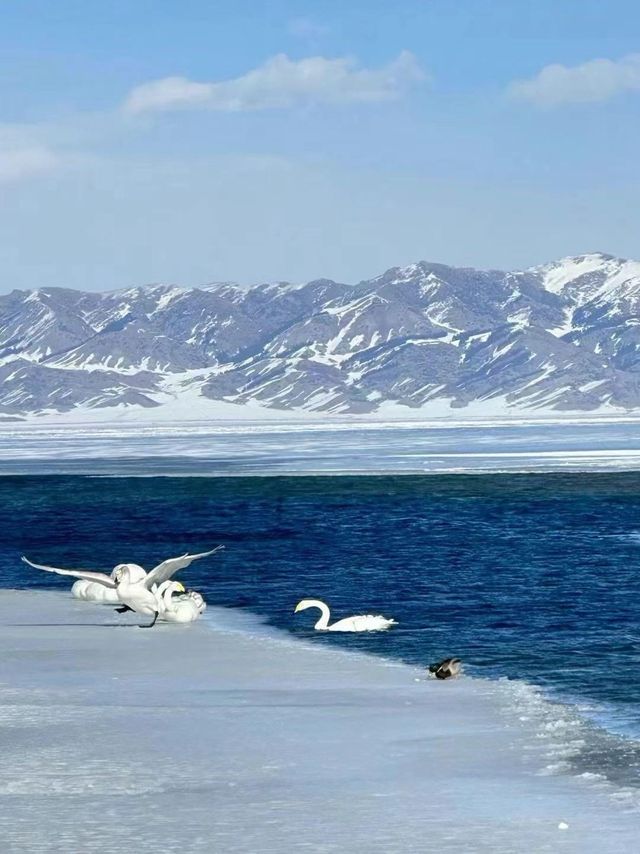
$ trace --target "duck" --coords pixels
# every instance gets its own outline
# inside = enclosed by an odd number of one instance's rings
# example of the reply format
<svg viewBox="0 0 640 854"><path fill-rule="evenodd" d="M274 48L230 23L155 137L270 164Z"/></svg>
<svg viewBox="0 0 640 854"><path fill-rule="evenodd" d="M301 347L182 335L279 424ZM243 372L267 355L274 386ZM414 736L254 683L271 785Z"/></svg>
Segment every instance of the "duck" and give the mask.
<svg viewBox="0 0 640 854"><path fill-rule="evenodd" d="M460 658L450 657L430 665L429 666L429 672L437 679L443 680L446 679L456 677L460 674L462 664Z"/></svg>
<svg viewBox="0 0 640 854"><path fill-rule="evenodd" d="M389 619L379 615L360 615L344 618L330 625L330 610L328 605L320 600L314 599L303 599L295 606L294 613L310 608L318 608L321 612L321 616L314 626L315 631L355 632L381 631L386 630L398 623L393 619Z"/></svg>

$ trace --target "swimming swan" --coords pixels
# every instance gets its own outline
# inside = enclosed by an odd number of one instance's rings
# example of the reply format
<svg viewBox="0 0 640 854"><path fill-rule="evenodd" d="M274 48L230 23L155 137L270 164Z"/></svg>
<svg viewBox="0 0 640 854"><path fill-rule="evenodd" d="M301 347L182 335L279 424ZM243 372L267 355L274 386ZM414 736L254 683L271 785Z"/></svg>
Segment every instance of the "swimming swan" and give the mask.
<svg viewBox="0 0 640 854"><path fill-rule="evenodd" d="M206 608L206 604L201 594L196 591L187 591L181 583L176 581L164 581L155 592L159 607L159 619L169 622L186 623L197 621Z"/></svg>
<svg viewBox="0 0 640 854"><path fill-rule="evenodd" d="M80 579L72 585L71 592L73 597L80 600L101 604L119 605L121 603L116 589L107 587L95 581L90 581L86 579ZM130 575L133 580L140 580L146 577L146 571L141 567L135 564L128 564L130 571ZM115 576L115 568L110 576L113 580Z"/></svg>
<svg viewBox="0 0 640 854"><path fill-rule="evenodd" d="M329 626L330 609L324 602L314 599L304 599L297 604L294 613L310 608L318 608L321 612L321 616L314 626L314 629L325 631L355 632L376 631L385 630L398 623L393 619L388 619L379 615L361 615L345 618Z"/></svg>
<svg viewBox="0 0 640 854"><path fill-rule="evenodd" d="M118 608L118 612L132 611L153 617L151 624L142 627L147 628L153 627L158 619L160 606L157 597L157 589L163 582L168 580L178 571L190 565L193 561L213 554L225 547L220 545L213 550L193 555L186 554L180 557L165 560L148 573L143 578L139 578L139 566L135 564L118 564L112 572L113 577L104 573L81 570L68 570L34 563L23 556L22 560L34 568L58 574L96 582L110 589L115 589L122 607Z"/></svg>

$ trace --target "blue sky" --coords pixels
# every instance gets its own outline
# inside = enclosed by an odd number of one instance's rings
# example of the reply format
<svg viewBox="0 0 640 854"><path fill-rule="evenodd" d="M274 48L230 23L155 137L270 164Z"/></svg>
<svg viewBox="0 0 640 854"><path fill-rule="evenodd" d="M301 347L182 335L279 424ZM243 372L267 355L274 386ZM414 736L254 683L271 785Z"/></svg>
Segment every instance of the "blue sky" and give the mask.
<svg viewBox="0 0 640 854"><path fill-rule="evenodd" d="M598 250L640 258L640 160L636 153L640 127L640 9L632 0L537 0L420 0L331 2L162 0L127 2L0 0L0 290L50 285L103 289L160 281L189 284L228 279L247 282L283 279L297 281L324 276L355 282L395 265L422 259L486 267L519 268L569 254Z"/></svg>

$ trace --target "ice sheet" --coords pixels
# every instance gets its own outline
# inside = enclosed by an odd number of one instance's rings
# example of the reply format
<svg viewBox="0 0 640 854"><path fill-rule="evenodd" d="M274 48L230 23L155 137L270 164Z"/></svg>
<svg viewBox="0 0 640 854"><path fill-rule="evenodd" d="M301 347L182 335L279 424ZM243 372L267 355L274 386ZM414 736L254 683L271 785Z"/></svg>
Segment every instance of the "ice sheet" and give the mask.
<svg viewBox="0 0 640 854"><path fill-rule="evenodd" d="M615 802L591 780L544 775L544 751L530 722L522 721L499 684L466 678L443 683L424 679L424 672L402 664L301 643L268 631L241 614L210 608L208 620L191 626L161 625L146 632L108 608L73 601L62 593L1 591L0 596L0 639L3 651L0 679L0 835L3 852L215 852L253 854L295 852L615 852L635 850L640 816Z"/></svg>
<svg viewBox="0 0 640 854"><path fill-rule="evenodd" d="M637 419L569 422L465 422L417 424L413 422L284 424L234 424L212 423L161 425L46 426L0 425L0 474L35 474L68 473L138 475L184 474L223 475L249 474L426 473L436 472L640 470L640 443Z"/></svg>

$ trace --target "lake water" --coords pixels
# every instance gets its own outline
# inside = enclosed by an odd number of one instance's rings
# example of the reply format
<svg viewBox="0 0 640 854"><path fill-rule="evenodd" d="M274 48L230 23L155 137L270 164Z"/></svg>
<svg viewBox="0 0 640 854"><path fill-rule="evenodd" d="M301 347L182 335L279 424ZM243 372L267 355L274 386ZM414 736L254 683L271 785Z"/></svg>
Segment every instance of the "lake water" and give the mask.
<svg viewBox="0 0 640 854"><path fill-rule="evenodd" d="M9 587L69 588L67 580L26 567L19 556L60 566L109 570L118 562L135 561L149 568L166 557L226 544L224 555L199 562L183 572L183 581L203 592L211 603L253 611L295 635L425 665L441 656L458 655L472 676L514 680L514 687L539 686L549 698L567 704L562 726L575 726L561 761L580 773L603 774L619 786L638 786L640 782L640 472L617 472L399 476L126 477L130 459L117 477L29 474L0 476L0 586ZM314 611L292 614L296 602L303 597L318 597L330 603L335 618L368 611L396 618L400 624L387 633L360 635L314 634ZM151 474L158 463L146 460L137 469ZM397 450L401 446L397 434L386 434Z"/></svg>

